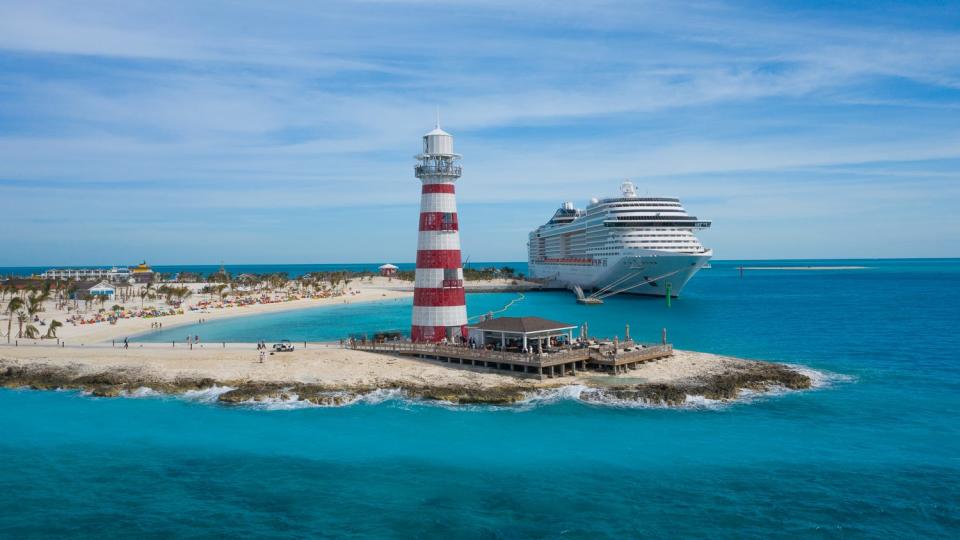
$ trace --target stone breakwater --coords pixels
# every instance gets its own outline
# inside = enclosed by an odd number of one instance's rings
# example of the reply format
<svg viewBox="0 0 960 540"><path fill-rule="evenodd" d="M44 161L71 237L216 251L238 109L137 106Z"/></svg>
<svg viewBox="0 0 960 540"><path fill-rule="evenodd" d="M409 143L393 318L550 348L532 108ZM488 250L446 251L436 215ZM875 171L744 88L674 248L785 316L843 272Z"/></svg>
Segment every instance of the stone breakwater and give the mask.
<svg viewBox="0 0 960 540"><path fill-rule="evenodd" d="M173 378L161 377L143 368L115 367L92 371L82 364L53 365L41 363L0 360L0 387L45 390L65 389L82 391L98 397L117 397L136 394L145 388L162 394L175 395L218 387L229 388L217 396L219 403L234 405L274 401L302 401L321 406L338 406L350 404L373 392L387 390L399 391L408 399L461 404L509 405L524 401L538 392L568 385L571 381L558 380L556 384L544 386L522 380L498 386L462 384L436 384L405 382L388 382L369 384L315 384L295 382L265 382L245 380L219 380L214 378L181 376ZM578 398L586 402L630 402L664 406L682 406L691 396L720 401L736 400L744 391L765 392L779 388L798 390L811 388L811 378L791 367L781 364L744 360L727 367L721 372L681 378L671 382L633 382L603 375L581 378L575 382L588 388Z"/></svg>

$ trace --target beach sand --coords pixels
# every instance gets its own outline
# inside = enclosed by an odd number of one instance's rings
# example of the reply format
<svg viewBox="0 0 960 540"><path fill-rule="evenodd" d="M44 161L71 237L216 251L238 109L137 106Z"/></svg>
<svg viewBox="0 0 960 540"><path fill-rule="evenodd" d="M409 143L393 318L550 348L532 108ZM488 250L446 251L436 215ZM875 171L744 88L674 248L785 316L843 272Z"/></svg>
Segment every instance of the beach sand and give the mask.
<svg viewBox="0 0 960 540"><path fill-rule="evenodd" d="M298 395L310 395L315 399L326 399L324 392L337 391L356 394L381 389L401 389L418 397L456 402L509 403L522 399L527 392L568 385L582 385L628 399L678 403L691 393L724 399L734 397L741 388L762 389L776 384L802 388L809 385L809 379L782 365L690 351L677 351L669 358L649 362L618 376L583 371L577 376L541 380L517 377L481 368L460 367L407 357L396 357L340 348L337 344L297 344L294 352L267 354L261 364L259 352L253 343L204 343L190 347L185 344L135 343L125 350L121 343L123 337L149 330L154 322L161 322L165 329L196 322L327 305L395 299L410 296L409 292L393 290L395 282L382 277L351 284L347 294L333 298L296 300L239 307L215 308L156 318L121 319L115 324L65 325L58 334L67 346L60 347L55 340L17 340L20 346L0 345L0 386L29 386L37 388L79 388L101 395L118 395L143 386L170 393L217 385L237 388L220 399L233 402L284 397L292 386ZM66 318L67 314L50 309L42 314L44 319ZM127 303L139 306L139 299Z"/></svg>
<svg viewBox="0 0 960 540"><path fill-rule="evenodd" d="M119 319L116 324L102 323L80 325L67 323L57 331L57 336L69 345L90 344L118 340L151 330L153 323L162 323L164 329L193 324L202 319L209 321L228 318L341 304L348 304L411 297L413 292L395 290L391 288L397 281L376 276L372 281L352 280L344 295L327 298L310 298L244 306L235 306L192 311L185 309L183 314L151 318L139 318ZM78 311L57 310L53 302L48 300L41 318L47 321L56 319L62 322ZM141 308L141 301L135 298L124 303L117 301L107 301L106 308L118 304L130 309ZM198 292L185 303L186 307L209 297ZM168 304L159 300L147 301L145 305L166 309ZM197 291L205 284L186 284ZM94 313L100 306L87 311L79 310L79 314ZM21 343L32 343L41 341L20 339ZM45 332L45 328L41 326L41 332Z"/></svg>
<svg viewBox="0 0 960 540"><path fill-rule="evenodd" d="M226 347L165 348L159 344L136 345L131 348L100 346L56 348L40 346L0 347L0 387L80 388L102 396L115 396L145 387L168 393L221 386L235 389L219 398L230 403L283 399L293 396L323 404L338 404L376 390L399 389L414 397L460 403L516 403L532 392L564 386L581 386L596 389L586 399L612 399L680 405L692 394L713 399L735 399L743 388L763 391L777 385L799 389L809 387L810 379L785 366L691 351L675 351L672 357L647 363L621 376L584 372L578 376L540 380L516 377L482 368L456 367L425 360L342 349L335 345L310 345L292 352L268 354L261 364L259 353L251 344L230 344Z"/></svg>

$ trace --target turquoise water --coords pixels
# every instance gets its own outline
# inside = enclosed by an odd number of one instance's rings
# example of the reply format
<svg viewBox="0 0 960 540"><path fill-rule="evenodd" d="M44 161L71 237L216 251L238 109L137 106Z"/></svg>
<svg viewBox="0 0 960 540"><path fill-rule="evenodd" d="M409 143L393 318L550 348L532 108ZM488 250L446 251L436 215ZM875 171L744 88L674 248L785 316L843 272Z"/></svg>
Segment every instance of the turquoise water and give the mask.
<svg viewBox="0 0 960 540"><path fill-rule="evenodd" d="M1 391L0 404L0 537L112 536L263 537L627 538L656 537L764 538L772 536L853 537L957 537L960 533L960 336L960 260L929 261L862 261L867 270L816 272L749 272L740 279L734 263L719 263L698 275L670 310L658 299L620 298L598 307L576 305L564 294L529 294L507 313L536 313L576 323L587 319L594 333L613 334L629 321L633 336L656 340L663 325L679 347L798 363L824 372L824 385L812 391L760 397L735 405L676 409L603 407L551 396L516 408L446 407L373 399L347 407L270 410L225 407L172 398L94 399L67 392ZM250 318L174 330L175 334L199 333L205 341L266 338L319 339L341 335L345 328L404 327L410 305L393 301L380 308L353 306ZM471 313L497 308L516 295L470 295ZM296 325L298 318L317 321L317 326Z"/></svg>

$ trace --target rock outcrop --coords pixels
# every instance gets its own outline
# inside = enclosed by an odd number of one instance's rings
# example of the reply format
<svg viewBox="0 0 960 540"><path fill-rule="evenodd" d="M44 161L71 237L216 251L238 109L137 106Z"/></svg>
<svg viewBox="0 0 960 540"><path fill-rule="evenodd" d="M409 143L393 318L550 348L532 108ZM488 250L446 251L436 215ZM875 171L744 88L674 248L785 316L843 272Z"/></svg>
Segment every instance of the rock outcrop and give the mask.
<svg viewBox="0 0 960 540"><path fill-rule="evenodd" d="M210 378L181 377L171 380L162 378L145 370L119 367L106 370L92 371L79 364L56 366L39 363L24 364L0 360L0 387L27 387L40 390L73 389L84 391L98 397L115 397L133 393L143 388L166 394L181 394L188 391L223 386L232 388L218 397L219 402L232 405L255 402L304 400L320 406L336 406L348 404L376 390L399 390L408 398L457 404L509 405L519 402L541 387L532 386L530 382L518 379L517 383L500 386L384 383L375 385L332 386L315 384L244 381L220 381ZM689 396L700 396L715 400L734 400L746 389L761 392L777 387L799 390L811 387L811 379L791 367L780 364L752 361L742 361L718 374L681 380L673 383L597 384L593 390L581 394L583 401L604 401L610 399L670 406L684 405ZM554 386L563 386L567 381L557 379Z"/></svg>

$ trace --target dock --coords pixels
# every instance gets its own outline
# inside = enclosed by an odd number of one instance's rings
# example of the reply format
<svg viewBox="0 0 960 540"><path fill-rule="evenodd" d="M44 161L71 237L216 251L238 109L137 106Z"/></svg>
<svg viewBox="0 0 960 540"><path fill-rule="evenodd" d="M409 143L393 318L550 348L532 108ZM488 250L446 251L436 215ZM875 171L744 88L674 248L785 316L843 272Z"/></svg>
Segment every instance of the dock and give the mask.
<svg viewBox="0 0 960 540"><path fill-rule="evenodd" d="M576 375L580 372L593 371L621 374L637 368L644 363L673 356L672 344L641 345L628 341L618 344L595 344L579 347L569 347L549 352L524 353L483 349L451 344L419 343L403 341L366 342L351 341L344 346L356 350L398 356L407 356L459 366L464 366L502 371L517 376L543 379Z"/></svg>

